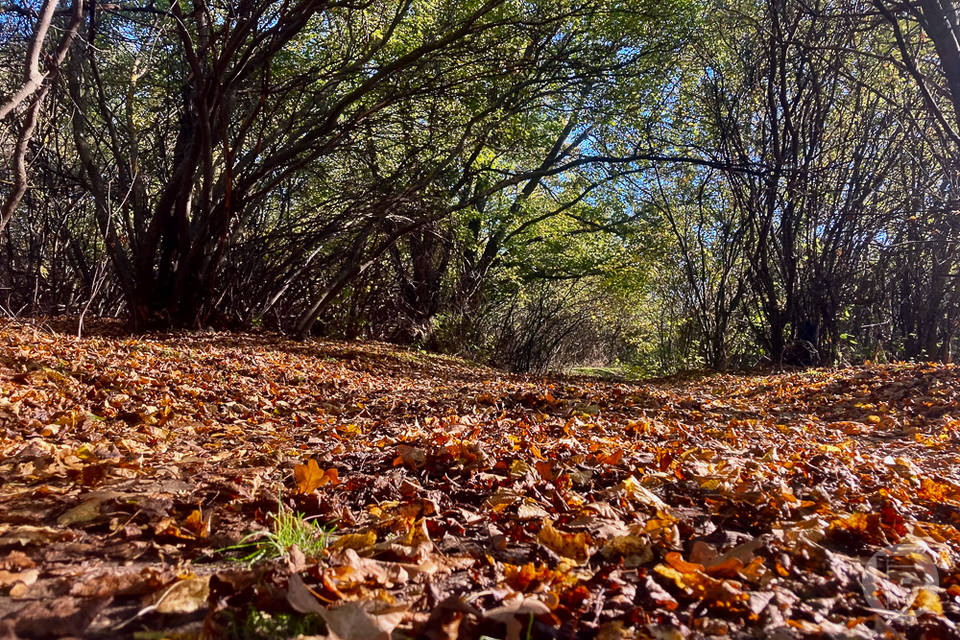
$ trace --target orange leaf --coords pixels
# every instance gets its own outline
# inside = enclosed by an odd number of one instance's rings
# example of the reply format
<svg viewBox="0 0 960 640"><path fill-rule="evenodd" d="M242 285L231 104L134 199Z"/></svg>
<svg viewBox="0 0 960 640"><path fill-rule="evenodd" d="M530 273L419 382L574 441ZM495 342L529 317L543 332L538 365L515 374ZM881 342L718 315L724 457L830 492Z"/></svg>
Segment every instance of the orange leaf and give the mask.
<svg viewBox="0 0 960 640"><path fill-rule="evenodd" d="M543 479L548 481L552 481L553 479L552 463L544 461L542 462L536 462L534 466L540 475Z"/></svg>
<svg viewBox="0 0 960 640"><path fill-rule="evenodd" d="M211 522L209 516L204 520L201 509L196 509L190 513L183 523L186 528L200 538L204 538L209 535Z"/></svg>
<svg viewBox="0 0 960 640"><path fill-rule="evenodd" d="M339 479L338 470L335 468L330 468L325 472L325 476L329 482L331 484L335 485L339 484Z"/></svg>
<svg viewBox="0 0 960 640"><path fill-rule="evenodd" d="M339 483L338 473L336 469L332 468L325 471L321 470L315 459L310 459L306 465L296 465L294 468L294 477L298 488L298 492L302 494L307 494L328 483L337 484Z"/></svg>
<svg viewBox="0 0 960 640"><path fill-rule="evenodd" d="M614 452L610 454L601 454L597 455L597 458L600 463L610 465L614 465L618 464L621 460L623 455L623 451L619 449Z"/></svg>
<svg viewBox="0 0 960 640"><path fill-rule="evenodd" d="M736 577L738 571L744 567L744 563L738 558L730 557L705 568L705 573L714 577L720 576L729 577Z"/></svg>
<svg viewBox="0 0 960 640"><path fill-rule="evenodd" d="M664 559L675 569L684 573L692 573L697 571L701 571L705 568L701 564L688 562L683 559L681 554L677 552L669 552L665 554Z"/></svg>

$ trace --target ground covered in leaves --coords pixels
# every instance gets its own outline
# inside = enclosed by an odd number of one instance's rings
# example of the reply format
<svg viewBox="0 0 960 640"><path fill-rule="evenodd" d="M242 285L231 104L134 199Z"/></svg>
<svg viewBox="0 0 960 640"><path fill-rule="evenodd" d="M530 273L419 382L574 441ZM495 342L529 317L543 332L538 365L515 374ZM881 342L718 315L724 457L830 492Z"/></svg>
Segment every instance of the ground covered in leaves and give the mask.
<svg viewBox="0 0 960 640"><path fill-rule="evenodd" d="M960 612L960 370L949 365L897 364L752 376L720 375L645 383L510 376L456 360L373 344L288 341L271 335L202 333L135 338L102 335L80 339L40 327L10 324L0 328L0 637L194 637L471 638L879 637L957 637ZM305 534L293 546L278 520Z"/></svg>

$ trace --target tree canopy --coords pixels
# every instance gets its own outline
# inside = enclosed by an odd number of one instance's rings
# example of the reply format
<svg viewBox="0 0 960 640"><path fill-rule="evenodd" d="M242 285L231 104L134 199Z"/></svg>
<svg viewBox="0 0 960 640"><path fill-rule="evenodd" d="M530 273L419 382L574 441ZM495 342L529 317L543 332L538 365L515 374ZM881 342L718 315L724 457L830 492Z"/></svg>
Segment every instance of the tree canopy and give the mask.
<svg viewBox="0 0 960 640"><path fill-rule="evenodd" d="M649 374L682 368L912 358L950 361L960 333L958 166L960 135L960 56L957 12L950 3L843 0L794 1L355 0L58 2L46 0L0 7L0 147L3 151L0 282L6 313L124 316L134 329L262 326L302 337L318 333L389 340L471 355L518 371L613 363Z"/></svg>

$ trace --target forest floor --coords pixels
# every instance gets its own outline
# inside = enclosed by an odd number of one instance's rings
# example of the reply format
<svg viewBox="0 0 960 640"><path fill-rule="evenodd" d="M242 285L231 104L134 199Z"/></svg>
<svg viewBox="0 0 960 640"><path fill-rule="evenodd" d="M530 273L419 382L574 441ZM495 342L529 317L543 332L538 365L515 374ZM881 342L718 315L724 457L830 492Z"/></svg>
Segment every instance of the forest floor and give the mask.
<svg viewBox="0 0 960 640"><path fill-rule="evenodd" d="M354 640L373 638L622 638L751 637L788 638L958 637L960 620L960 369L948 365L896 364L747 376L724 375L630 383L581 378L512 376L454 359L370 343L294 342L268 334L194 333L133 338L110 334L108 323L82 340L33 325L0 325L0 637L271 638L313 636Z"/></svg>

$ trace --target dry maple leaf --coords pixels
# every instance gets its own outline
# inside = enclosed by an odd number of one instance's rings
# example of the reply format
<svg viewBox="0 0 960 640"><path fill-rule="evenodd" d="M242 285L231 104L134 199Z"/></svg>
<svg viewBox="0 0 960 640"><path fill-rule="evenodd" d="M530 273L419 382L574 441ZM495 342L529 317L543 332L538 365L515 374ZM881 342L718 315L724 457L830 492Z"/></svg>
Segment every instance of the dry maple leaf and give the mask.
<svg viewBox="0 0 960 640"><path fill-rule="evenodd" d="M328 483L337 484L339 480L337 468L330 468L325 471L321 470L316 460L310 459L306 465L296 465L294 468L294 477L300 494L307 494L312 492Z"/></svg>

